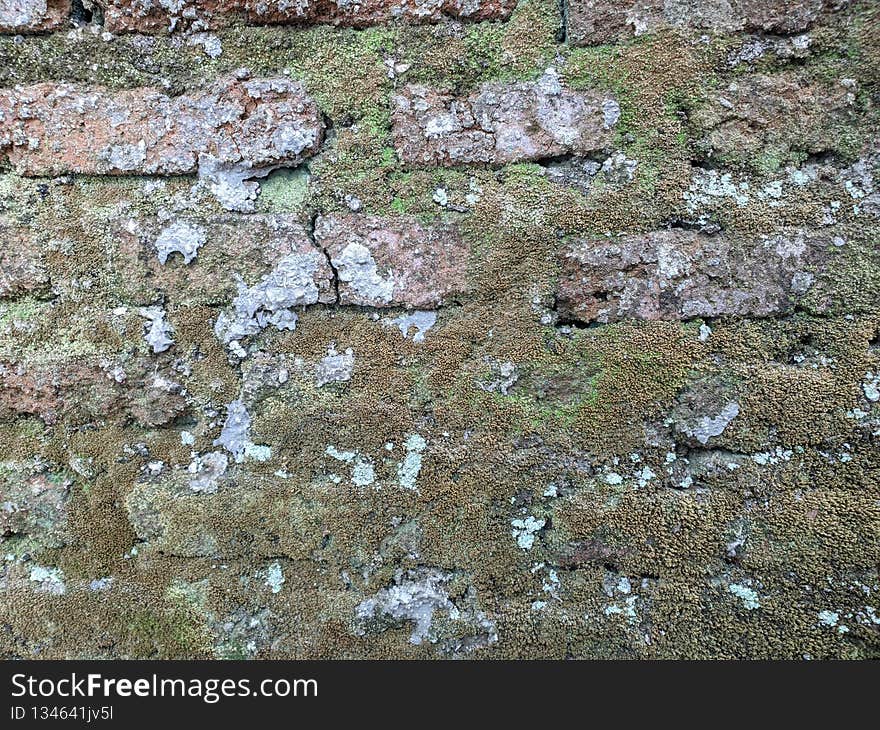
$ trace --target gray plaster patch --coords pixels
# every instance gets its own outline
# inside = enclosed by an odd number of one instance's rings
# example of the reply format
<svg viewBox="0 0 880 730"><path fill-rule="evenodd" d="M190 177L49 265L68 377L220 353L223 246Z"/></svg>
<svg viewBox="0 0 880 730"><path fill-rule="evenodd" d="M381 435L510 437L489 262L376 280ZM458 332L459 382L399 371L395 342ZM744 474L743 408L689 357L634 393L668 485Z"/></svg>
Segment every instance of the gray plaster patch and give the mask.
<svg viewBox="0 0 880 730"><path fill-rule="evenodd" d="M489 366L490 370L490 374L482 380L478 380L476 384L480 389L489 392L497 392L506 396L511 388L516 384L519 379L519 372L515 364L511 361L499 362L493 358L487 357L483 359Z"/></svg>
<svg viewBox="0 0 880 730"><path fill-rule="evenodd" d="M414 311L414 312L401 315L399 317L386 319L384 322L397 327L404 338L409 338L410 332L414 329L415 331L412 336L412 341L416 343L420 343L424 342L426 333L435 325L437 318L437 313L433 311Z"/></svg>
<svg viewBox="0 0 880 730"><path fill-rule="evenodd" d="M333 382L345 382L351 379L355 360L353 351L350 347L344 353L338 353L332 344L328 349L328 354L317 364L315 372L315 383L318 388Z"/></svg>
<svg viewBox="0 0 880 730"><path fill-rule="evenodd" d="M64 574L59 568L36 565L31 568L29 576L30 580L35 583L38 591L49 593L55 595L63 595L66 591L66 586L64 580Z"/></svg>
<svg viewBox="0 0 880 730"><path fill-rule="evenodd" d="M276 594L280 592L285 582L285 579L281 565L277 562L270 564L266 571L265 583L270 588L271 592Z"/></svg>
<svg viewBox="0 0 880 730"><path fill-rule="evenodd" d="M205 229L200 226L183 221L175 221L161 231L154 244L156 249L158 258L161 263L165 264L171 254L178 253L182 254L185 265L191 263L195 258L199 249L206 241Z"/></svg>
<svg viewBox="0 0 880 730"><path fill-rule="evenodd" d="M29 25L38 23L47 13L47 0L3 0L0 10L0 25L8 28L25 27Z"/></svg>
<svg viewBox="0 0 880 730"><path fill-rule="evenodd" d="M213 442L213 446L221 446L234 455L236 463L240 463L246 460L265 461L271 457L271 451L268 447L255 444L250 439L250 431L251 417L244 403L240 399L230 403L227 407L227 416L220 436Z"/></svg>
<svg viewBox="0 0 880 730"><path fill-rule="evenodd" d="M170 336L174 330L165 319L166 313L164 309L160 307L145 307L140 309L140 315L148 320L145 329L144 339L151 348L153 353L157 354L168 350L174 343Z"/></svg>
<svg viewBox="0 0 880 730"><path fill-rule="evenodd" d="M228 459L226 455L218 451L194 457L187 469L191 476L189 483L190 489L195 492L206 493L213 493L217 491L219 481L228 468Z"/></svg>
<svg viewBox="0 0 880 730"><path fill-rule="evenodd" d="M353 451L340 451L335 446L331 445L325 450L325 454L350 466L351 468L351 481L354 486L362 488L373 485L376 479L374 464L369 458Z"/></svg>
<svg viewBox="0 0 880 730"><path fill-rule="evenodd" d="M258 333L270 325L280 330L294 330L298 319L293 307L317 303L320 293L314 276L323 258L316 252L288 254L278 261L272 271L258 283L250 287L240 280L238 284L238 295L234 298L232 311L220 313L213 330L220 341L227 344Z"/></svg>
<svg viewBox="0 0 880 730"><path fill-rule="evenodd" d="M332 262L337 270L340 281L351 284L357 293L369 301L379 304L386 304L392 300L395 282L391 271L384 277L379 273L377 265L369 249L362 244L353 241L348 244Z"/></svg>
<svg viewBox="0 0 880 730"><path fill-rule="evenodd" d="M732 420L739 414L740 410L739 404L735 402L729 402L722 408L721 412L714 416L703 416L698 419L694 425L683 427L683 431L688 435L693 437L702 444L706 444L710 438L715 437L723 433Z"/></svg>

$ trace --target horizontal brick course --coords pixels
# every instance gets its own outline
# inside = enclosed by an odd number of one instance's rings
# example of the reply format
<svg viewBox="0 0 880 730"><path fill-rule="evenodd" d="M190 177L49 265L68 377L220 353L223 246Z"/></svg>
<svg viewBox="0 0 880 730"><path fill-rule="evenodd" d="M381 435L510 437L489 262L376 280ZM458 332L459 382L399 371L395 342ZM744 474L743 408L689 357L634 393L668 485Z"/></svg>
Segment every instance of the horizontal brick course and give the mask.
<svg viewBox="0 0 880 730"><path fill-rule="evenodd" d="M384 307L400 306L429 309L442 305L455 295L467 291L466 275L469 249L452 226L441 224L426 226L412 219L405 218L346 215L331 215L317 219L315 231L316 243L326 251L337 273L340 300L342 304Z"/></svg>
<svg viewBox="0 0 880 730"><path fill-rule="evenodd" d="M832 236L800 230L758 239L746 239L723 235L708 235L688 230L667 230L607 238L579 239L570 244L563 253L557 296L558 309L563 318L586 323L595 322L604 323L626 319L671 320L701 317L782 315L792 311L799 296L808 290L814 279L812 271L826 259Z"/></svg>
<svg viewBox="0 0 880 730"><path fill-rule="evenodd" d="M323 138L323 126L316 104L306 95L301 85L286 78L243 81L224 79L202 90L172 98L158 90L145 88L117 91L100 88L85 88L63 83L46 83L0 91L0 154L6 154L15 171L22 175L99 174L157 174L170 175L192 173L209 162L213 175L237 175L281 165L295 165L315 153Z"/></svg>
<svg viewBox="0 0 880 730"><path fill-rule="evenodd" d="M551 68L538 82L489 83L467 96L461 97L422 86L410 85L394 98L392 121L394 144L402 161L411 166L434 167L481 163L498 165L570 154L585 155L611 146L620 109L616 101L608 95L595 91L573 91L562 86L555 72Z"/></svg>
<svg viewBox="0 0 880 730"><path fill-rule="evenodd" d="M309 240L305 226L297 217L287 214L268 215L224 215L205 218L183 216L165 221L125 218L113 223L109 243L113 247L114 275L118 295L129 302L145 304L153 302L162 293L174 293L185 304L226 304L236 295L239 280L252 284L269 273L277 261L290 254L317 251ZM320 301L329 302L335 298L331 284L332 272L326 264L316 272ZM182 251L193 251L188 264Z"/></svg>
<svg viewBox="0 0 880 730"><path fill-rule="evenodd" d="M359 28L401 20L413 23L434 23L450 18L470 21L499 20L507 18L517 3L513 0L368 0L357 3L305 0L293 3L282 0L189 0L171 5L143 0L97 0L104 11L105 27L112 32L156 33L191 28L200 30L221 28L237 20L256 25L274 24L293 25L329 24Z"/></svg>
<svg viewBox="0 0 880 730"><path fill-rule="evenodd" d="M833 0L700 0L569 0L567 17L567 38L572 45L594 45L618 41L670 27L701 31L725 32L752 31L787 34L805 31L824 14L847 3Z"/></svg>

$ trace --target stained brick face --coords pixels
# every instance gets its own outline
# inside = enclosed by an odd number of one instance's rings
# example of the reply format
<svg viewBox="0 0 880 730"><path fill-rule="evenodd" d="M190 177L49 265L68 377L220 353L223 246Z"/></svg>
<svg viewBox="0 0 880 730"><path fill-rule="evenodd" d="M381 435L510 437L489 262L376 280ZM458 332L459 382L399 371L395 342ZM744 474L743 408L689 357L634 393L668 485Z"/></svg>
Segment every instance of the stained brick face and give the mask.
<svg viewBox="0 0 880 730"><path fill-rule="evenodd" d="M65 25L71 9L70 0L4 0L0 5L0 33L33 33L60 29Z"/></svg>
<svg viewBox="0 0 880 730"><path fill-rule="evenodd" d="M762 154L786 152L795 149L811 154L836 150L846 141L838 134L841 127L857 114L856 87L841 80L836 83L825 83L809 80L798 74L789 72L778 74L753 74L737 78L727 85L711 92L708 99L694 109L689 118L695 132L701 135L700 146L710 155L727 161L753 159Z"/></svg>
<svg viewBox="0 0 880 730"><path fill-rule="evenodd" d="M41 245L32 232L23 227L5 227L0 224L0 300L23 294L45 291L49 283L49 278L44 266Z"/></svg>
<svg viewBox="0 0 880 730"><path fill-rule="evenodd" d="M62 83L50 83L0 90L0 151L5 151L15 171L22 175L44 176L70 173L108 175L129 174L175 175L195 172L208 161L213 168L235 174L280 165L294 166L317 151L323 136L323 126L316 104L308 97L299 83L282 78L244 81L226 79L197 92L172 98L155 89L134 89L115 92L100 88L91 89Z"/></svg>
<svg viewBox="0 0 880 730"><path fill-rule="evenodd" d="M723 33L741 31L755 31L784 34L803 32L825 13L847 4L830 0L717 0L587 0L572 0L568 3L567 22L567 34L569 42L575 45L594 45L622 40L668 28L678 28L691 31L707 31Z"/></svg>
<svg viewBox="0 0 880 730"><path fill-rule="evenodd" d="M130 363L125 379L115 379L96 359L88 360L70 356L32 365L0 361L0 422L10 422L21 416L36 416L48 425L64 422L80 425L111 418L119 418L146 426L158 426L167 423L186 408L180 386L173 381L173 373L159 374L149 360L143 359Z"/></svg>
<svg viewBox="0 0 880 730"><path fill-rule="evenodd" d="M620 111L618 103L611 95L592 91L572 91L563 86L554 71L548 71L537 83L487 84L474 93L461 97L422 86L407 86L394 100L392 123L394 141L399 157L408 165L416 167L447 167L479 163L498 165L570 154L585 155L610 146Z"/></svg>
<svg viewBox="0 0 880 730"><path fill-rule="evenodd" d="M111 259L115 262L113 278L115 290L124 301L134 304L151 304L165 293L181 296L185 305L224 304L236 294L239 281L253 283L269 273L278 261L291 254L317 251L309 238L305 225L298 217L284 214L268 215L220 215L206 218L184 217L163 221L145 218L122 218L113 222L108 240ZM314 272L320 301L330 304L335 298L331 285L332 273L327 263ZM180 250L193 250L193 243L199 245L188 264ZM159 252L169 252L163 264Z"/></svg>
<svg viewBox="0 0 880 730"><path fill-rule="evenodd" d="M146 0L98 0L103 9L106 27L113 32L158 33L192 28L200 30L221 28L237 21L257 25L300 25L323 24L360 28L401 20L412 23L437 23L449 17L468 21L499 20L507 18L516 4L514 0L370 0L358 3L307 0L293 3L282 0L186 0L171 7Z"/></svg>
<svg viewBox="0 0 880 730"><path fill-rule="evenodd" d="M562 317L576 321L605 323L627 319L670 320L727 316L767 317L789 314L814 282L816 272L827 259L832 246L831 237L804 230L789 231L776 236L759 239L720 235L708 235L686 230L669 230L607 238L584 239L572 242L564 252L557 301Z"/></svg>
<svg viewBox="0 0 880 730"><path fill-rule="evenodd" d="M415 220L400 217L384 218L360 215L331 215L317 219L315 230L316 243L326 251L337 273L340 303L366 306L385 307L398 306L429 309L435 308L467 290L466 276L469 250L454 227L441 224L427 226Z"/></svg>
<svg viewBox="0 0 880 730"><path fill-rule="evenodd" d="M863 0L69 0L0 0L0 658L65 659L866 659L879 657L880 473L880 134L880 3Z"/></svg>

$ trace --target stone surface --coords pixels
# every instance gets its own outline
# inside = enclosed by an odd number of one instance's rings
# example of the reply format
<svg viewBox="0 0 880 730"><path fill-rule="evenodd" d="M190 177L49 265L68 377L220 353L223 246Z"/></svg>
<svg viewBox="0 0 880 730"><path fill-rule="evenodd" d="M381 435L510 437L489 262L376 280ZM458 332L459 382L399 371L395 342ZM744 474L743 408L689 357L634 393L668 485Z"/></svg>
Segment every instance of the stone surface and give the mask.
<svg viewBox="0 0 880 730"><path fill-rule="evenodd" d="M328 254L338 278L340 304L382 307L402 306L417 309L437 307L466 292L469 250L454 227L447 225L424 226L413 219L354 215L333 215L321 217L316 221L315 240Z"/></svg>
<svg viewBox="0 0 880 730"><path fill-rule="evenodd" d="M29 538L49 547L61 547L66 541L67 504L73 480L60 470L53 470L38 460L30 462L0 462L0 544L7 549L16 538Z"/></svg>
<svg viewBox="0 0 880 730"><path fill-rule="evenodd" d="M45 291L49 284L49 278L44 265L41 247L30 231L16 227L5 227L0 223L0 299L30 293Z"/></svg>
<svg viewBox="0 0 880 730"><path fill-rule="evenodd" d="M65 25L71 9L70 0L4 0L0 5L0 33L32 33L60 29Z"/></svg>
<svg viewBox="0 0 880 730"><path fill-rule="evenodd" d="M132 419L143 426L157 426L167 423L184 410L185 404L181 386L168 375L159 374L153 364L146 360L135 362L128 366L125 377L115 377L98 363L71 358L32 366L0 361L0 422L10 421L21 415L33 415L50 425L64 420L78 425L108 418Z"/></svg>
<svg viewBox="0 0 880 730"><path fill-rule="evenodd" d="M104 9L105 25L112 32L133 32L154 33L195 28L202 30L221 28L243 17L250 25L276 24L285 25L328 24L359 28L400 20L415 23L436 23L448 18L473 21L506 19L515 5L514 0L367 0L361 3L349 3L342 0L326 2L308 0L292 3L281 0L186 0L176 3L154 3L149 0L98 0L98 4Z"/></svg>
<svg viewBox="0 0 880 730"><path fill-rule="evenodd" d="M137 537L164 551L180 557L221 556L231 558L237 555L286 556L304 559L321 544L321 530L319 522L304 513L302 496L293 495L279 483L262 490L240 472L234 483L228 474L215 476L216 484L204 489L204 481L191 483L192 474L186 470L179 470L156 479L147 478L137 483L127 496L125 508ZM239 536L248 531L246 543L241 542ZM322 509L319 505L314 505L319 513Z"/></svg>
<svg viewBox="0 0 880 730"><path fill-rule="evenodd" d="M814 154L838 149L841 142L840 128L855 115L855 87L842 78L835 83L819 83L808 80L796 73L789 72L773 75L758 74L740 77L710 95L709 99L690 114L690 120L701 137L700 146L709 157L730 161L754 159L760 156L785 159L792 151Z"/></svg>
<svg viewBox="0 0 880 730"><path fill-rule="evenodd" d="M705 446L721 437L729 426L740 414L741 408L735 388L719 380L705 379L695 382L679 395L671 415L676 432L688 441L694 446Z"/></svg>
<svg viewBox="0 0 880 730"><path fill-rule="evenodd" d="M707 31L726 33L746 30L785 34L805 31L825 13L838 9L848 3L843 0L744 0L569 0L567 16L567 40L574 45L593 45L618 41L672 27L696 31Z"/></svg>
<svg viewBox="0 0 880 730"><path fill-rule="evenodd" d="M812 285L816 267L821 265L833 244L829 236L799 229L761 239L702 234L687 230L669 230L607 238L580 239L567 246L563 253L557 303L561 316L581 322L610 322L624 319L667 320L736 315L758 317L785 314L792 311L798 300Z"/></svg>
<svg viewBox="0 0 880 730"><path fill-rule="evenodd" d="M880 266L879 3L776 2L661 0L594 2L588 48L574 48L563 29L587 4L554 0L385 3L83 0L54 32L0 33L0 567L0 659L560 659L870 659L880 657ZM437 687L426 683L423 708L436 705Z"/></svg>
<svg viewBox="0 0 880 730"><path fill-rule="evenodd" d="M238 291L239 281L252 285L270 273L278 261L291 254L319 254L309 239L307 230L298 217L289 214L241 215L230 214L207 217L183 216L165 221L149 218L121 218L113 222L108 239L114 274L115 290L124 301L139 304L151 304L162 294L177 293L184 296L185 304L227 304ZM159 243L169 238L169 231L187 231L188 240L199 245L197 254L188 264L183 253L171 253L163 264ZM334 299L331 286L332 272L327 263L316 257L314 277L319 300L326 303Z"/></svg>
<svg viewBox="0 0 880 730"><path fill-rule="evenodd" d="M236 343L271 326L279 330L295 330L298 317L297 310L312 304L334 302L336 297L332 287L333 272L323 251L312 244L301 226L288 223L288 229L279 237L289 249L272 262L272 269L252 284L237 276L237 294L232 301L232 308L219 316L214 327L215 335L225 344ZM277 219L270 219L270 226L280 227ZM233 346L236 352L239 346Z"/></svg>
<svg viewBox="0 0 880 730"><path fill-rule="evenodd" d="M574 91L563 87L555 71L550 69L535 83L487 84L468 96L461 97L422 86L410 85L394 98L392 125L394 144L400 159L408 165L416 167L454 166L478 163L497 165L567 155L583 155L607 148L611 143L620 112L619 103L609 95L591 91Z"/></svg>
<svg viewBox="0 0 880 730"><path fill-rule="evenodd" d="M243 81L221 80L201 91L172 98L155 89L135 89L114 92L99 88L90 89L63 83L50 83L0 90L0 153L6 154L12 167L21 175L49 176L70 173L109 175L134 174L191 174L207 167L215 183L225 177L258 177L279 166L295 166L316 152L324 134L317 107L298 83L282 78Z"/></svg>

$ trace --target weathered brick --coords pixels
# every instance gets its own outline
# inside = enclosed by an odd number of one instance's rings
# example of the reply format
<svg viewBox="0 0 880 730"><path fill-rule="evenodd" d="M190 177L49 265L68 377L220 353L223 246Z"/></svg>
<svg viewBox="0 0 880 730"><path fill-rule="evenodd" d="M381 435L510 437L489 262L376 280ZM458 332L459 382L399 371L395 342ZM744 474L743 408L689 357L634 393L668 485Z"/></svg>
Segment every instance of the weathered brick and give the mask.
<svg viewBox="0 0 880 730"><path fill-rule="evenodd" d="M578 239L564 250L557 294L560 317L574 321L604 323L626 319L673 320L699 317L780 315L792 311L797 301L813 284L815 268L822 265L832 244L830 235L798 230L755 240L676 229L610 238Z"/></svg>
<svg viewBox="0 0 880 730"><path fill-rule="evenodd" d="M497 165L571 154L584 155L611 147L614 129L621 110L615 99L595 91L575 91L563 88L554 70L549 69L539 81L532 83L489 83L464 98L423 86L409 85L395 97L392 118L394 142L398 155L408 165L430 167L482 163Z"/></svg>
<svg viewBox="0 0 880 730"><path fill-rule="evenodd" d="M286 0L245 0L248 21L256 23L330 23L343 26L364 27L400 19L415 23L437 23L449 18L472 21L502 20L508 17L516 5L516 0L368 0L358 3L349 3L344 0L332 0L326 3L306 0L293 9Z"/></svg>
<svg viewBox="0 0 880 730"><path fill-rule="evenodd" d="M84 88L63 83L46 83L0 91L0 153L5 153L15 171L22 175L101 174L183 174L201 171L216 185L236 186L244 179L257 177L278 166L294 166L315 152L322 141L323 127L318 109L299 83L282 78L241 81L225 79L197 92L171 98L157 89L144 88L116 91L99 88Z"/></svg>
<svg viewBox="0 0 880 730"><path fill-rule="evenodd" d="M166 471L158 478L146 479L136 484L125 500L125 504L132 527L139 538L170 554L190 557L252 555L275 556L282 555L305 559L319 546L322 536L321 520L310 517L304 520L296 516L304 514L316 515L303 508L310 501L277 483L256 487L253 477L241 470L234 476L220 474L215 492L205 493L192 488L193 475L184 468ZM245 542L234 536L245 534L249 535ZM324 511L318 506L318 514Z"/></svg>
<svg viewBox="0 0 880 730"><path fill-rule="evenodd" d="M156 3L149 0L97 0L104 11L105 26L113 32L132 32L153 33L196 27L203 30L221 28L240 18L253 25L276 24L328 24L359 28L400 20L416 23L437 23L449 17L471 21L500 20L508 17L516 4L515 0L367 0L357 3L348 3L341 0L322 2L308 0L292 3L285 0L186 0L174 3Z"/></svg>
<svg viewBox="0 0 880 730"><path fill-rule="evenodd" d="M60 470L50 470L49 466L37 458L26 462L0 462L0 546L6 540L25 536L38 541L48 547L59 547L65 543L65 528L67 517L67 504L72 480Z"/></svg>
<svg viewBox="0 0 880 730"><path fill-rule="evenodd" d="M573 45L592 45L617 41L667 28L677 28L717 32L754 31L785 34L801 32L808 29L823 13L833 11L847 4L847 0L720 0L569 0L567 17L567 39Z"/></svg>
<svg viewBox="0 0 880 730"><path fill-rule="evenodd" d="M154 364L148 358L132 362L124 371L110 372L98 362L68 358L30 365L0 361L0 421L15 419L18 415L33 415L50 424L60 421L83 423L110 417L133 419L146 427L168 423L186 407L181 387L168 377L157 372Z"/></svg>
<svg viewBox="0 0 880 730"><path fill-rule="evenodd" d="M43 290L48 287L49 278L44 265L39 244L26 229L15 227L6 227L0 224L0 299Z"/></svg>
<svg viewBox="0 0 880 730"><path fill-rule="evenodd" d="M783 73L774 75L757 74L740 78L712 94L709 99L692 112L690 119L698 136L702 135L701 146L709 156L729 160L755 160L759 153L784 158L792 149L815 154L836 149L842 141L838 126L855 114L855 89L848 83L824 84L811 82L794 73Z"/></svg>
<svg viewBox="0 0 880 730"><path fill-rule="evenodd" d="M148 304L155 302L161 293L174 294L182 305L226 304L236 295L240 281L253 284L271 272L276 263L286 256L306 253L313 254L318 264L314 274L318 301L333 302L332 271L323 256L310 241L306 229L294 216L286 214L270 215L229 215L206 218L182 217L161 222L153 218L127 218L117 221L111 228L109 244L113 247L111 258L117 295L129 303Z"/></svg>
<svg viewBox="0 0 880 730"><path fill-rule="evenodd" d="M71 11L70 0L3 0L0 4L0 33L28 33L54 30L63 26Z"/></svg>
<svg viewBox="0 0 880 730"><path fill-rule="evenodd" d="M151 0L97 0L96 4L102 8L105 29L113 33L135 32L152 34L168 31L195 29L217 29L226 26L242 13L244 4L243 0L183 0L174 3L158 2Z"/></svg>
<svg viewBox="0 0 880 730"><path fill-rule="evenodd" d="M434 308L467 290L468 247L452 226L438 223L432 226L423 225L413 219L402 217L377 217L361 215L332 215L318 218L315 229L315 240L329 255L338 277L340 304L382 307Z"/></svg>
<svg viewBox="0 0 880 730"><path fill-rule="evenodd" d="M222 312L215 323L214 333L225 344L236 343L271 326L279 330L295 330L299 310L308 305L334 302L336 298L332 283L333 273L323 252L315 246L302 226L284 215L249 219L245 227L252 227L254 237L263 236L265 241L274 240L273 247L279 247L281 254L271 262L271 267L263 276L254 276L246 280L235 272L237 294L232 300L230 308ZM233 345L233 350L241 354L239 346ZM234 230L229 228L229 235L234 236Z"/></svg>

